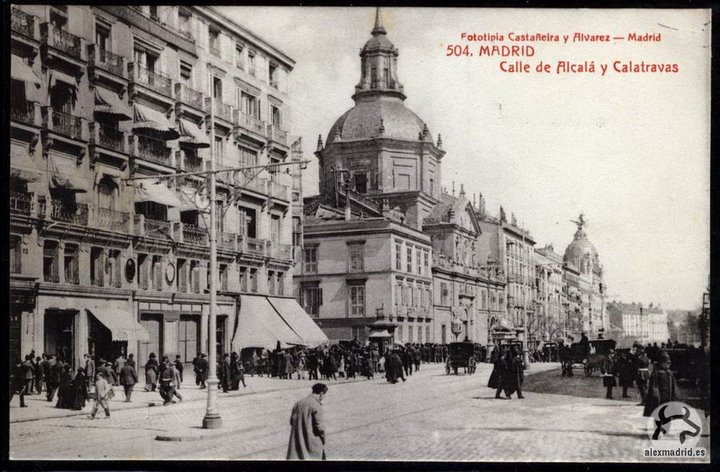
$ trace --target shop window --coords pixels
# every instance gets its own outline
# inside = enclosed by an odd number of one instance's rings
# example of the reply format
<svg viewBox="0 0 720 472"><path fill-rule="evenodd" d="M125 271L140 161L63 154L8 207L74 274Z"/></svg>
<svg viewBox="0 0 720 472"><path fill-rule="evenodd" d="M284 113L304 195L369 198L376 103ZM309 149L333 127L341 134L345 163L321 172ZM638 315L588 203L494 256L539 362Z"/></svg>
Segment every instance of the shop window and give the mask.
<svg viewBox="0 0 720 472"><path fill-rule="evenodd" d="M66 244L64 250L65 279L65 283L72 284L79 284L79 246L72 244Z"/></svg>

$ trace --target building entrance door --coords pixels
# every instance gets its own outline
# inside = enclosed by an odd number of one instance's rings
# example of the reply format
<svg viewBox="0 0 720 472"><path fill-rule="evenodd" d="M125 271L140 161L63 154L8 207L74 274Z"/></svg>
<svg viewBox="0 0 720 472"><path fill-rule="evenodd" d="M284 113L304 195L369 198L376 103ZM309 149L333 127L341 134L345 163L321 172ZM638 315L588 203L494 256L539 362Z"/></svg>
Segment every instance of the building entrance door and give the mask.
<svg viewBox="0 0 720 472"><path fill-rule="evenodd" d="M148 359L150 353L154 353L159 360L163 354L162 346L163 336L163 317L159 314L141 314L140 324L149 332L149 337L147 342L141 342L139 346L138 357L138 366L144 366Z"/></svg>
<svg viewBox="0 0 720 472"><path fill-rule="evenodd" d="M44 352L58 357L56 358L72 365L74 357L73 349L74 329L74 319L78 312L75 310L46 310L44 321Z"/></svg>
<svg viewBox="0 0 720 472"><path fill-rule="evenodd" d="M178 353L181 357L182 362L189 363L196 357L200 349L200 342L199 317L195 315L180 315L178 326Z"/></svg>

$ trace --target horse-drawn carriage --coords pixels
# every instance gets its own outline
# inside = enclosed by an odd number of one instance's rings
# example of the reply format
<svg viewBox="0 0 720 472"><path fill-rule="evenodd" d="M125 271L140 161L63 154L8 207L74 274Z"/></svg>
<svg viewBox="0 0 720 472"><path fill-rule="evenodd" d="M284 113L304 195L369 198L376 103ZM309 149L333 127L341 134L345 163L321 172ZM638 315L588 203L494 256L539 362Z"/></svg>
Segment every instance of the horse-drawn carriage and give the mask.
<svg viewBox="0 0 720 472"><path fill-rule="evenodd" d="M446 363L446 374L450 375L451 369L456 375L460 367L465 368L465 373L472 374L476 371L475 345L470 342L454 342L449 344L448 357Z"/></svg>
<svg viewBox="0 0 720 472"><path fill-rule="evenodd" d="M616 344L615 340L609 339L598 339L582 343L583 342L573 343L570 347L569 352L566 352L566 358L564 361L565 368L570 368L578 366L582 366L586 376L591 376L596 370L599 371L602 363L607 357L610 351L615 349Z"/></svg>

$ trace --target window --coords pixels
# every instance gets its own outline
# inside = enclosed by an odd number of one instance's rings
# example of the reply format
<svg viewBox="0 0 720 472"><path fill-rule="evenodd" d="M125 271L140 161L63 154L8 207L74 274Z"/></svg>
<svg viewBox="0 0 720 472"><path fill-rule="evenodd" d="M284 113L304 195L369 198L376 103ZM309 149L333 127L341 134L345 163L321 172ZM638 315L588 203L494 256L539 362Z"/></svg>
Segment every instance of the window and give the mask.
<svg viewBox="0 0 720 472"><path fill-rule="evenodd" d="M152 279L153 289L157 291L163 291L163 283L162 256L158 255L153 256L152 271Z"/></svg>
<svg viewBox="0 0 720 472"><path fill-rule="evenodd" d="M317 255L317 247L305 247L304 250L304 273L317 273L318 268Z"/></svg>
<svg viewBox="0 0 720 472"><path fill-rule="evenodd" d="M427 326L425 328L425 341L426 343L431 342L430 332L430 328L431 327Z"/></svg>
<svg viewBox="0 0 720 472"><path fill-rule="evenodd" d="M90 269L91 285L100 286L101 288L104 284L104 248L96 247L92 247L90 256Z"/></svg>
<svg viewBox="0 0 720 472"><path fill-rule="evenodd" d="M46 241L43 245L43 276L46 282L59 282L58 269L58 254L59 250L57 241Z"/></svg>
<svg viewBox="0 0 720 472"><path fill-rule="evenodd" d="M236 44L235 51L235 59L236 65L239 69L244 70L245 68L244 49L243 45L239 44Z"/></svg>
<svg viewBox="0 0 720 472"><path fill-rule="evenodd" d="M406 268L407 272L412 273L413 264L412 261L412 257L413 249L409 246L406 250L406 256L407 254L406 261Z"/></svg>
<svg viewBox="0 0 720 472"><path fill-rule="evenodd" d="M77 245L67 244L66 243L64 251L65 277L65 283L74 284L79 284L79 263L78 258L79 248Z"/></svg>
<svg viewBox="0 0 720 472"><path fill-rule="evenodd" d="M281 217L278 215L271 215L271 240L275 243L279 243L281 236Z"/></svg>
<svg viewBox="0 0 720 472"><path fill-rule="evenodd" d="M241 292L247 292L248 286L248 268L243 266L239 266L239 272L240 288Z"/></svg>
<svg viewBox="0 0 720 472"><path fill-rule="evenodd" d="M255 77L256 75L256 64L255 59L256 53L253 51L248 51L248 72L251 76Z"/></svg>
<svg viewBox="0 0 720 472"><path fill-rule="evenodd" d="M449 293L447 283L443 282L442 281L440 285L441 297L441 305L445 306L449 305L448 300L449 302Z"/></svg>
<svg viewBox="0 0 720 472"><path fill-rule="evenodd" d="M407 286L403 286L404 294L404 298L403 296L405 306L411 306L411 287Z"/></svg>
<svg viewBox="0 0 720 472"><path fill-rule="evenodd" d="M177 261L176 271L176 275L178 291L183 292L187 292L188 284L187 259L178 258Z"/></svg>
<svg viewBox="0 0 720 472"><path fill-rule="evenodd" d="M209 47L210 53L216 57L220 57L220 31L211 26L210 26L208 30L209 38Z"/></svg>
<svg viewBox="0 0 720 472"><path fill-rule="evenodd" d="M239 100L240 100L239 107L242 112L243 113L257 119L261 119L260 112L260 103L258 98L244 91L240 91L240 95Z"/></svg>
<svg viewBox="0 0 720 472"><path fill-rule="evenodd" d="M282 124L282 119L281 112L280 108L274 105L270 105L271 118L271 122L273 127L277 128L281 128Z"/></svg>
<svg viewBox="0 0 720 472"><path fill-rule="evenodd" d="M409 343L413 343L414 342L413 335L413 327L414 326L410 325L408 327L408 341Z"/></svg>
<svg viewBox="0 0 720 472"><path fill-rule="evenodd" d="M504 294L501 292L499 295L499 307L497 308L501 309L504 305Z"/></svg>
<svg viewBox="0 0 720 472"><path fill-rule="evenodd" d="M244 236L252 239L256 238L256 211L252 209L240 207L241 213L240 212L241 219L241 232Z"/></svg>
<svg viewBox="0 0 720 472"><path fill-rule="evenodd" d="M487 310L487 293L484 289L481 293L481 309L485 310L486 308Z"/></svg>
<svg viewBox="0 0 720 472"><path fill-rule="evenodd" d="M105 63L105 51L111 51L111 37L110 30L109 26L104 25L96 22L95 39L95 43L100 52L100 60Z"/></svg>
<svg viewBox="0 0 720 472"><path fill-rule="evenodd" d="M422 275L423 274L422 257L422 253L420 248L416 248L416 267L417 273Z"/></svg>
<svg viewBox="0 0 720 472"><path fill-rule="evenodd" d="M422 326L418 326L417 329L417 341L418 343L422 343Z"/></svg>
<svg viewBox="0 0 720 472"><path fill-rule="evenodd" d="M189 64L181 63L180 66L180 75L181 83L188 88L192 88L191 83L192 85L192 68Z"/></svg>
<svg viewBox="0 0 720 472"><path fill-rule="evenodd" d="M74 84L68 83L58 80L54 84L50 90L50 104L53 110L68 115L72 115L76 99L76 89ZM63 128L72 125L69 123L64 127L65 123L63 122L58 122L57 127Z"/></svg>
<svg viewBox="0 0 720 472"><path fill-rule="evenodd" d="M67 6L59 5L54 5L50 7L50 21L56 28L61 29L65 29L68 21L67 14Z"/></svg>
<svg viewBox="0 0 720 472"><path fill-rule="evenodd" d="M350 271L364 271L364 244L349 244L350 267Z"/></svg>
<svg viewBox="0 0 720 472"><path fill-rule="evenodd" d="M285 282L284 273L282 272L277 272L276 277L277 275L277 287L278 289L277 294L282 296L283 294L284 296L285 289L284 285L285 287L284 280Z"/></svg>
<svg viewBox="0 0 720 472"><path fill-rule="evenodd" d="M149 8L149 12L150 16L153 20L159 20L158 9L159 8L155 5L151 5L147 8Z"/></svg>
<svg viewBox="0 0 720 472"><path fill-rule="evenodd" d="M221 162L219 163L225 162L226 157L225 152L224 139L221 137L215 137L215 145L213 151L214 151L214 155L217 160L216 162Z"/></svg>
<svg viewBox="0 0 720 472"><path fill-rule="evenodd" d="M117 250L109 250L107 253L106 262L107 286L111 286L117 288L121 288L122 284L121 279L122 268L121 263L121 251Z"/></svg>
<svg viewBox="0 0 720 472"><path fill-rule="evenodd" d="M240 159L241 165L246 166L253 166L257 165L257 151L243 147L240 147Z"/></svg>
<svg viewBox="0 0 720 472"><path fill-rule="evenodd" d="M98 208L102 209L115 210L115 198L117 186L111 178L104 176L98 184L98 192L97 194L98 198L97 202L98 204Z"/></svg>
<svg viewBox="0 0 720 472"><path fill-rule="evenodd" d="M225 291L229 290L228 289L228 281L227 277L228 267L226 264L220 264L219 267L219 286L220 290Z"/></svg>
<svg viewBox="0 0 720 472"><path fill-rule="evenodd" d="M405 342L403 340L403 326L401 325L400 324L397 328L397 342L401 343Z"/></svg>
<svg viewBox="0 0 720 472"><path fill-rule="evenodd" d="M352 285L348 288L350 289L350 294L349 298L350 304L350 316L365 316L365 285Z"/></svg>
<svg viewBox="0 0 720 472"><path fill-rule="evenodd" d="M301 290L301 298L300 303L308 314L319 316L319 308L322 304L322 288L315 286L303 286Z"/></svg>
<svg viewBox="0 0 720 472"><path fill-rule="evenodd" d="M420 287L416 287L415 304L417 306L422 306L422 291Z"/></svg>
<svg viewBox="0 0 720 472"><path fill-rule="evenodd" d="M276 64L270 63L269 65L268 72L268 76L269 84L276 89L279 88L278 73L278 67Z"/></svg>
<svg viewBox="0 0 720 472"><path fill-rule="evenodd" d="M22 245L22 240L19 236L11 235L10 244L10 273L21 273Z"/></svg>
<svg viewBox="0 0 720 472"><path fill-rule="evenodd" d="M429 259L430 259L429 255L429 251L424 251L423 253L424 261L425 275L429 275L431 274L430 270L430 266Z"/></svg>
<svg viewBox="0 0 720 472"><path fill-rule="evenodd" d="M146 202L135 203L136 213L144 215L146 219L156 220L163 221L167 221L167 208L164 204L148 201Z"/></svg>
<svg viewBox="0 0 720 472"><path fill-rule="evenodd" d="M403 305L403 291L402 293L403 288L402 283L398 282L397 281L395 288L395 304L398 305Z"/></svg>
<svg viewBox="0 0 720 472"><path fill-rule="evenodd" d="M250 291L253 293L257 293L258 289L258 282L257 269L255 268L251 268L249 272L249 279Z"/></svg>
<svg viewBox="0 0 720 472"><path fill-rule="evenodd" d="M402 243L396 241L395 246L395 269L399 271L402 270Z"/></svg>
<svg viewBox="0 0 720 472"><path fill-rule="evenodd" d="M429 180L429 194L432 196L434 196L434 180L435 179L431 178Z"/></svg>
<svg viewBox="0 0 720 472"><path fill-rule="evenodd" d="M367 174L363 172L354 174L355 191L359 193L367 193L367 183L368 181Z"/></svg>
<svg viewBox="0 0 720 472"><path fill-rule="evenodd" d="M146 51L141 49L134 49L134 58L135 62L151 73L155 72L156 65L158 58L157 56ZM148 77L145 77L146 80L152 80Z"/></svg>
<svg viewBox="0 0 720 472"><path fill-rule="evenodd" d="M271 294L275 294L275 275L274 271L268 271L267 274L268 292Z"/></svg>
<svg viewBox="0 0 720 472"><path fill-rule="evenodd" d="M364 339L365 335L365 327L363 326L352 326L351 329L351 335L353 339L357 339L359 340Z"/></svg>
<svg viewBox="0 0 720 472"><path fill-rule="evenodd" d="M198 261L192 260L190 263L190 279L191 289L192 293L200 293L200 266Z"/></svg>

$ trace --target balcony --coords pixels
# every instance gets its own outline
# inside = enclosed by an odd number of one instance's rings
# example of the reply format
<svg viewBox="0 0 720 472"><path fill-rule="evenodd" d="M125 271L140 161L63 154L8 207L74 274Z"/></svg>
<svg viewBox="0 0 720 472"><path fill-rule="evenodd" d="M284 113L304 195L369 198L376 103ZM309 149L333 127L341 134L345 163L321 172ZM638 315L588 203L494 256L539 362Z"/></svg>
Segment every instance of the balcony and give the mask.
<svg viewBox="0 0 720 472"><path fill-rule="evenodd" d="M34 207L33 200L33 194L24 192L10 192L10 209L11 213L17 213L26 215L30 215L32 212Z"/></svg>
<svg viewBox="0 0 720 472"><path fill-rule="evenodd" d="M51 199L51 219L55 221L63 222L77 225L86 226L88 225L88 205L79 203L69 206L57 199Z"/></svg>
<svg viewBox="0 0 720 472"><path fill-rule="evenodd" d="M277 149L286 153L289 149L287 143L287 132L283 130L278 127L271 125L267 125L267 136L270 142L271 146Z"/></svg>
<svg viewBox="0 0 720 472"><path fill-rule="evenodd" d="M187 244L199 245L207 247L209 243L208 237L208 233L207 229L201 228L195 225L184 223L182 225L182 234L183 242Z"/></svg>
<svg viewBox="0 0 720 472"><path fill-rule="evenodd" d="M228 131L232 130L235 124L234 117L233 107L230 106L217 99L214 100L207 97L205 98L206 112L206 117L210 119L212 103L214 102L214 116L217 125L224 127Z"/></svg>
<svg viewBox="0 0 720 472"><path fill-rule="evenodd" d="M242 244L242 238L238 235L234 233L218 232L217 235L217 239L218 247L227 250L234 252L238 251Z"/></svg>
<svg viewBox="0 0 720 472"><path fill-rule="evenodd" d="M85 130L84 122L83 118L55 110L48 106L42 108L42 112L43 126L47 131L75 141L87 141Z"/></svg>
<svg viewBox="0 0 720 472"><path fill-rule="evenodd" d="M267 187L269 182L265 179L260 177L252 177L244 174L241 172L237 172L236 185L240 187L244 190L248 190L256 192L264 195L268 193Z"/></svg>
<svg viewBox="0 0 720 472"><path fill-rule="evenodd" d="M252 238L243 238L243 252L263 256L266 254L266 241L264 240Z"/></svg>
<svg viewBox="0 0 720 472"><path fill-rule="evenodd" d="M261 144L264 144L266 139L266 131L267 127L265 122L251 115L242 112L236 109L236 117L235 121L237 124L236 134L239 134L251 139Z"/></svg>
<svg viewBox="0 0 720 472"><path fill-rule="evenodd" d="M139 63L135 62L128 63L129 93L131 100L136 96L141 94L151 101L158 103L169 108L174 105L173 88L173 83L170 77L158 71L151 70Z"/></svg>
<svg viewBox="0 0 720 472"><path fill-rule="evenodd" d="M148 218L141 214L135 214L134 219L135 235L152 238L163 239L173 238L173 224L169 221L156 220Z"/></svg>
<svg viewBox="0 0 720 472"><path fill-rule="evenodd" d="M80 71L85 65L86 60L83 45L84 41L83 39L48 22L40 25L41 45L41 52L48 63L57 60L61 61Z"/></svg>
<svg viewBox="0 0 720 472"><path fill-rule="evenodd" d="M35 27L36 23L36 18L32 15L28 14L17 8L11 8L11 31L17 34L33 40L37 39Z"/></svg>
<svg viewBox="0 0 720 472"><path fill-rule="evenodd" d="M292 245L283 244L276 242L272 241L271 243L269 240L268 245L270 248L270 253L273 258L285 260L292 260Z"/></svg>
<svg viewBox="0 0 720 472"><path fill-rule="evenodd" d="M128 154L128 142L126 133L118 129L97 122L89 123L89 132L90 136L89 141L90 145L99 146L119 153Z"/></svg>
<svg viewBox="0 0 720 472"><path fill-rule="evenodd" d="M92 44L87 46L88 52L88 74L92 82L101 81L107 83L117 90L124 88L127 84L126 61L124 57L101 48L97 44Z"/></svg>
<svg viewBox="0 0 720 472"><path fill-rule="evenodd" d="M107 230L125 233L130 233L130 213L103 208L94 208L92 222L94 227Z"/></svg>
<svg viewBox="0 0 720 472"><path fill-rule="evenodd" d="M41 109L38 103L36 102L25 100L11 100L11 120L21 123L37 127L40 127L42 121L41 116Z"/></svg>
<svg viewBox="0 0 720 472"><path fill-rule="evenodd" d="M171 149L167 146L167 142L162 140L140 135L135 135L133 142L133 156L166 166L172 166L171 157Z"/></svg>
<svg viewBox="0 0 720 472"><path fill-rule="evenodd" d="M205 107L205 99L204 94L189 87L181 83L176 83L175 86L176 112L178 117L187 112L199 118L204 117Z"/></svg>

